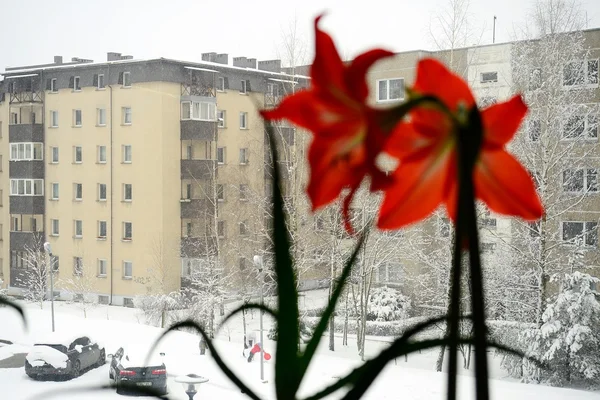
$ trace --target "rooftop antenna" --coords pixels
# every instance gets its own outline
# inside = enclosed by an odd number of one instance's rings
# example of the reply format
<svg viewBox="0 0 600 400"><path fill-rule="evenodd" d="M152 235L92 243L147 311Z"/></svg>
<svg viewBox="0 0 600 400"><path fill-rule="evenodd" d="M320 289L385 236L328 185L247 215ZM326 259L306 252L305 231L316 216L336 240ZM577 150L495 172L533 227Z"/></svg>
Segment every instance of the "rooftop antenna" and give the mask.
<svg viewBox="0 0 600 400"><path fill-rule="evenodd" d="M495 43L496 24L496 20L497 18L494 14L493 21L493 43Z"/></svg>

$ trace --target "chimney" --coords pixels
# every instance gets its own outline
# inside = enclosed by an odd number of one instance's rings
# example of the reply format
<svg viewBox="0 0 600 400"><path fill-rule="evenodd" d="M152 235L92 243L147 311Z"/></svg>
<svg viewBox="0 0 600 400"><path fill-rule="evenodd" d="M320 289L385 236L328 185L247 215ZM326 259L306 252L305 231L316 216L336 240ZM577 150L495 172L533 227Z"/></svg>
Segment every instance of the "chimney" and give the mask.
<svg viewBox="0 0 600 400"><path fill-rule="evenodd" d="M54 64L62 64L63 62L63 57L61 56L54 56Z"/></svg>
<svg viewBox="0 0 600 400"><path fill-rule="evenodd" d="M202 61L211 62L215 62L215 60L217 57L217 53L215 52L211 52L209 53L202 53Z"/></svg>
<svg viewBox="0 0 600 400"><path fill-rule="evenodd" d="M94 61L90 59L86 59L75 57L74 56L71 60L72 62L77 63L90 63Z"/></svg>
<svg viewBox="0 0 600 400"><path fill-rule="evenodd" d="M228 54L224 53L222 54L215 55L214 62L221 64L228 65Z"/></svg>
<svg viewBox="0 0 600 400"><path fill-rule="evenodd" d="M121 53L112 52L108 52L107 55L107 61L116 61L121 59Z"/></svg>
<svg viewBox="0 0 600 400"><path fill-rule="evenodd" d="M133 59L133 56L131 55L126 55L119 58L122 60L128 60Z"/></svg>
<svg viewBox="0 0 600 400"><path fill-rule="evenodd" d="M251 58L247 60L247 68L257 69L257 59L255 58Z"/></svg>
<svg viewBox="0 0 600 400"><path fill-rule="evenodd" d="M244 68L252 68L256 69L256 59L250 58L252 59L249 59L245 57L235 57L233 60L233 66Z"/></svg>
<svg viewBox="0 0 600 400"><path fill-rule="evenodd" d="M280 73L281 71L281 60L268 60L266 61L259 61L258 64L258 69L264 71L275 72Z"/></svg>

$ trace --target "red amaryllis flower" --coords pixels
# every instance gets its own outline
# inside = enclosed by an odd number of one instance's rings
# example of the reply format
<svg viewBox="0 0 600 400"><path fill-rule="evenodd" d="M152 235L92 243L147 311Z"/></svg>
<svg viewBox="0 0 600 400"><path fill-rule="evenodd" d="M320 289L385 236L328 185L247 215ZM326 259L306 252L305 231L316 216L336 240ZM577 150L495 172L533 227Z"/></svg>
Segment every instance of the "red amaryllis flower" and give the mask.
<svg viewBox="0 0 600 400"><path fill-rule="evenodd" d="M380 153L385 138L377 121L382 112L369 107L365 104L368 94L366 75L368 68L379 59L393 55L393 52L377 49L359 55L348 65L343 63L330 36L318 28L319 16L315 21L316 55L310 71L311 79L311 87L287 97L274 110L264 110L260 113L266 119L273 120L286 119L298 126L312 131L314 138L309 149L310 178L307 189L313 211L332 202L339 197L343 189L350 188L350 193L345 197L343 210L346 229L352 234L352 228L349 222L348 209L354 193L366 175L372 176L371 189L375 190L383 187L388 179L375 165L375 158Z"/></svg>
<svg viewBox="0 0 600 400"><path fill-rule="evenodd" d="M441 204L445 204L449 216L455 220L457 211L457 138L455 126L450 116L435 108L418 108L410 113L410 121L397 125L384 150L399 159L400 163L394 174L394 184L386 190L377 225L382 229L396 229L425 218ZM506 151L505 146L514 136L527 111L527 107L518 95L508 101L490 106L481 111L483 134L482 146L475 165L473 175L475 195L489 206L491 210L501 214L517 216L527 220L534 220L541 217L543 209L529 173L513 156ZM476 104L473 96L466 83L437 60L424 58L418 64L416 81L412 90L416 95L430 95L438 97L460 122Z"/></svg>

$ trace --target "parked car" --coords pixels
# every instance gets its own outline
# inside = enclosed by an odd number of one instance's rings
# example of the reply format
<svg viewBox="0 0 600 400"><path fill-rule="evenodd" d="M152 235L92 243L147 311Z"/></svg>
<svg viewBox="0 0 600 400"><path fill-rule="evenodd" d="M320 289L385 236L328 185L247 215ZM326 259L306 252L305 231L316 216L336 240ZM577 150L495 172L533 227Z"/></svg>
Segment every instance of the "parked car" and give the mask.
<svg viewBox="0 0 600 400"><path fill-rule="evenodd" d="M117 393L123 393L127 391L139 392L140 390L149 391L157 395L167 395L167 370L163 359L164 353L152 354L146 363L147 352L141 349L126 349L121 346L115 353L112 358L109 370L109 377L116 388Z"/></svg>
<svg viewBox="0 0 600 400"><path fill-rule="evenodd" d="M106 360L106 356L105 349L96 342L90 340L89 336L85 336L69 334L53 334L37 342L26 356L25 369L26 374L33 379L62 378L73 378L78 376L83 372L89 369L105 364Z"/></svg>

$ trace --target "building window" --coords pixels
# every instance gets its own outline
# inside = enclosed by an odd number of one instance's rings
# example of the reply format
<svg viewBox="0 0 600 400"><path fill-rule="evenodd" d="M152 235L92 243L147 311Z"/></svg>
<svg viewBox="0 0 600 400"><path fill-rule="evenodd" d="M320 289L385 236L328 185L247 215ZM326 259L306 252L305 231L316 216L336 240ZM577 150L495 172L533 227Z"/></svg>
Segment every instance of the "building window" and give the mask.
<svg viewBox="0 0 600 400"><path fill-rule="evenodd" d="M98 259L98 276L102 277L106 276L107 272L107 260L105 259Z"/></svg>
<svg viewBox="0 0 600 400"><path fill-rule="evenodd" d="M597 169L590 168L588 169L568 169L563 172L563 191L571 193L598 192Z"/></svg>
<svg viewBox="0 0 600 400"><path fill-rule="evenodd" d="M97 238L100 239L106 239L107 235L107 222L105 221L98 221L98 234Z"/></svg>
<svg viewBox="0 0 600 400"><path fill-rule="evenodd" d="M59 148L57 147L51 147L51 152L52 156L51 163L55 164L59 162Z"/></svg>
<svg viewBox="0 0 600 400"><path fill-rule="evenodd" d="M248 153L248 149L246 148L241 148L239 151L239 162L241 165L245 165L248 164L249 160Z"/></svg>
<svg viewBox="0 0 600 400"><path fill-rule="evenodd" d="M50 127L55 128L59 126L58 115L58 111L53 110L51 111L50 112Z"/></svg>
<svg viewBox="0 0 600 400"><path fill-rule="evenodd" d="M218 77L217 82L217 91L222 92L226 91L225 90L225 78L223 77Z"/></svg>
<svg viewBox="0 0 600 400"><path fill-rule="evenodd" d="M597 139L598 135L598 118L596 115L591 114L587 115L573 115L567 118L563 126L562 139Z"/></svg>
<svg viewBox="0 0 600 400"><path fill-rule="evenodd" d="M130 145L123 145L122 148L122 157L123 163L131 163L132 161L132 146Z"/></svg>
<svg viewBox="0 0 600 400"><path fill-rule="evenodd" d="M241 80L240 89L240 93L242 94L246 94L247 92L247 81L245 80Z"/></svg>
<svg viewBox="0 0 600 400"><path fill-rule="evenodd" d="M532 120L528 122L526 130L527 130L527 137L530 141L535 142L539 141L539 139L541 135L541 124L540 120Z"/></svg>
<svg viewBox="0 0 600 400"><path fill-rule="evenodd" d="M105 87L104 74L99 74L97 77L97 88L100 89L104 89Z"/></svg>
<svg viewBox="0 0 600 400"><path fill-rule="evenodd" d="M76 91L81 91L80 81L80 77L79 76L75 76L74 79L73 90Z"/></svg>
<svg viewBox="0 0 600 400"><path fill-rule="evenodd" d="M217 113L218 128L225 128L226 126L226 122L225 124L226 118L226 111L224 110L218 110Z"/></svg>
<svg viewBox="0 0 600 400"><path fill-rule="evenodd" d="M217 120L216 111L216 103L212 102L189 101L181 102L181 120L188 120L190 119L194 120L211 121L213 122Z"/></svg>
<svg viewBox="0 0 600 400"><path fill-rule="evenodd" d="M248 113L246 112L240 112L240 129L248 129Z"/></svg>
<svg viewBox="0 0 600 400"><path fill-rule="evenodd" d="M74 237L79 238L81 238L83 235L83 224L82 220L75 220L74 223Z"/></svg>
<svg viewBox="0 0 600 400"><path fill-rule="evenodd" d="M125 125L131 125L132 121L132 112L131 107L123 107L122 110L122 123Z"/></svg>
<svg viewBox="0 0 600 400"><path fill-rule="evenodd" d="M582 244L586 246L597 246L598 244L597 222L582 222L566 221L562 223L562 240L571 244Z"/></svg>
<svg viewBox="0 0 600 400"><path fill-rule="evenodd" d="M129 308L134 308L134 303L132 298L124 298L123 301L123 306ZM130 275L128 278L131 278ZM124 277L126 278L128 277Z"/></svg>
<svg viewBox="0 0 600 400"><path fill-rule="evenodd" d="M74 149L74 163L78 164L82 163L82 147L80 146L75 146Z"/></svg>
<svg viewBox="0 0 600 400"><path fill-rule="evenodd" d="M53 183L51 184L52 188L51 193L52 196L52 200L58 200L59 198L59 183Z"/></svg>
<svg viewBox="0 0 600 400"><path fill-rule="evenodd" d="M130 222L123 222L123 240L129 241L132 240L132 223Z"/></svg>
<svg viewBox="0 0 600 400"><path fill-rule="evenodd" d="M566 64L563 68L563 86L567 87L586 86L592 86L594 87L598 85L598 59L593 60L582 60L572 61Z"/></svg>
<svg viewBox="0 0 600 400"><path fill-rule="evenodd" d="M377 81L377 102L395 101L404 99L404 78L396 78L392 79L383 79Z"/></svg>
<svg viewBox="0 0 600 400"><path fill-rule="evenodd" d="M11 187L10 196L43 196L44 192L44 179L11 179L10 182Z"/></svg>
<svg viewBox="0 0 600 400"><path fill-rule="evenodd" d="M218 237L222 238L226 236L226 221L218 221L217 224L217 233Z"/></svg>
<svg viewBox="0 0 600 400"><path fill-rule="evenodd" d="M132 201L132 184L123 184L123 201L129 202Z"/></svg>
<svg viewBox="0 0 600 400"><path fill-rule="evenodd" d="M188 200L192 198L192 185L188 183L185 187L185 195L184 199L186 199Z"/></svg>
<svg viewBox="0 0 600 400"><path fill-rule="evenodd" d="M132 262L130 261L123 261L123 278L127 279L131 279L132 277Z"/></svg>
<svg viewBox="0 0 600 400"><path fill-rule="evenodd" d="M83 261L82 257L74 257L73 260L74 260L73 265L73 275L78 276L82 276L83 274Z"/></svg>
<svg viewBox="0 0 600 400"><path fill-rule="evenodd" d="M480 78L481 78L480 82L483 83L487 83L498 82L498 72L482 72Z"/></svg>
<svg viewBox="0 0 600 400"><path fill-rule="evenodd" d="M248 222L249 221L245 220L239 223L239 232L240 236L244 236L248 235L249 231L248 226Z"/></svg>
<svg viewBox="0 0 600 400"><path fill-rule="evenodd" d="M223 201L225 200L224 191L224 185L222 184L217 184L216 189L217 200L222 202Z"/></svg>
<svg viewBox="0 0 600 400"><path fill-rule="evenodd" d="M186 237L192 237L192 235L193 227L192 222L187 222L186 225Z"/></svg>
<svg viewBox="0 0 600 400"><path fill-rule="evenodd" d="M76 127L81 127L82 125L82 110L73 110L73 126Z"/></svg>
<svg viewBox="0 0 600 400"><path fill-rule="evenodd" d="M104 305L108 305L109 303L109 296L105 295L98 295L98 304Z"/></svg>
<svg viewBox="0 0 600 400"><path fill-rule="evenodd" d="M54 236L58 236L59 234L59 220L57 219L51 219L51 235Z"/></svg>
<svg viewBox="0 0 600 400"><path fill-rule="evenodd" d="M225 164L225 156L226 150L225 152L225 147L218 147L217 150L217 160L218 164Z"/></svg>
<svg viewBox="0 0 600 400"><path fill-rule="evenodd" d="M122 83L123 87L131 87L131 73L129 72L124 72L123 74L123 78Z"/></svg>
<svg viewBox="0 0 600 400"><path fill-rule="evenodd" d="M438 228L439 236L444 237L449 237L450 235L450 231L451 227L449 219L444 217L440 217L438 223Z"/></svg>
<svg viewBox="0 0 600 400"><path fill-rule="evenodd" d="M81 201L82 199L82 184L80 183L75 183L74 186L74 199L77 201Z"/></svg>
<svg viewBox="0 0 600 400"><path fill-rule="evenodd" d="M106 152L106 146L97 146L97 162L102 164L106 163L107 159Z"/></svg>
<svg viewBox="0 0 600 400"><path fill-rule="evenodd" d="M239 188L240 194L240 199L241 201L245 201L248 200L249 193L249 188L247 184L240 184Z"/></svg>
<svg viewBox="0 0 600 400"><path fill-rule="evenodd" d="M57 79L56 78L52 78L50 82L50 91L54 93L58 92L57 81Z"/></svg>
<svg viewBox="0 0 600 400"><path fill-rule="evenodd" d="M106 185L107 184L100 184L102 183L98 184L98 200L101 201L105 201L107 200Z"/></svg>
<svg viewBox="0 0 600 400"><path fill-rule="evenodd" d="M100 126L106 126L106 109L100 108L98 108L97 111L97 125Z"/></svg>
<svg viewBox="0 0 600 400"><path fill-rule="evenodd" d="M39 160L43 160L43 143L10 143L10 161L24 161Z"/></svg>

